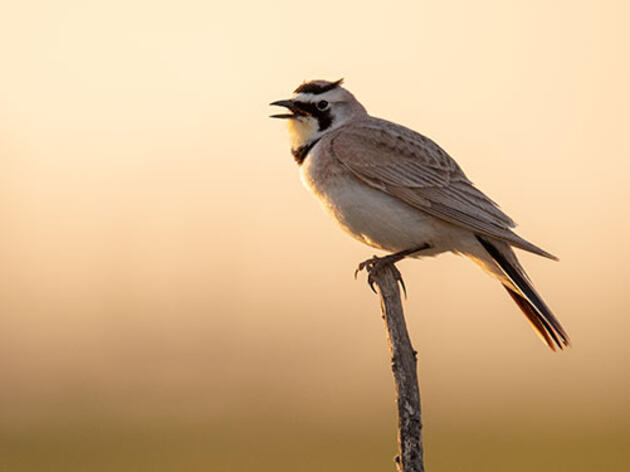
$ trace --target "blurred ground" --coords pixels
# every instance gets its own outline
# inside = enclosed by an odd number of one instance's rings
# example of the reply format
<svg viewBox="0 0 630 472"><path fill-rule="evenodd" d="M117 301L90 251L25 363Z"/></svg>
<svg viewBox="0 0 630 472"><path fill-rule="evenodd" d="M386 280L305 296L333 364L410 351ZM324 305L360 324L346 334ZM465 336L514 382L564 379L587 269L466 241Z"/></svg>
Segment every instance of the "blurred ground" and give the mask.
<svg viewBox="0 0 630 472"><path fill-rule="evenodd" d="M0 470L15 472L54 471L64 472L87 471L204 471L229 472L239 470L275 471L284 470L298 470L306 472L359 470L368 472L394 470L392 459L395 452L394 430L391 422L375 421L358 429L348 424L315 425L297 421L281 421L269 419L221 425L204 423L184 424L158 421L132 425L124 423L83 422L79 424L52 425L0 433L2 462ZM482 424L477 427L458 428L448 431L436 431L429 426L425 438L427 470L474 472L498 471L523 472L529 471L550 472L625 471L630 460L627 444L630 439L630 430L600 432L589 430L549 430L544 427L526 432L518 429L492 428Z"/></svg>

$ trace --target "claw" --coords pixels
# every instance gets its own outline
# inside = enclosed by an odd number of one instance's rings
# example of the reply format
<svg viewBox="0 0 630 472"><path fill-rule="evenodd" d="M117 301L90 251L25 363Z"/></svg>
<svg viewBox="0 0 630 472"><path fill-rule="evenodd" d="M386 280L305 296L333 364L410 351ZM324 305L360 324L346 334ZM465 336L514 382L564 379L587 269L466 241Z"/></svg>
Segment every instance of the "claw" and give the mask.
<svg viewBox="0 0 630 472"><path fill-rule="evenodd" d="M354 273L354 275L355 281L357 277L359 272L367 268L367 270L369 273L372 267L369 266L374 266L378 260L377 256L375 254L372 258L361 262L358 266Z"/></svg>
<svg viewBox="0 0 630 472"><path fill-rule="evenodd" d="M375 255L375 256L360 263L354 273L355 281L359 272L365 269L368 273L367 281L370 288L376 295L378 293L375 287L375 282L373 274L386 264L391 264L396 282L399 283L406 299L407 297L406 287L400 272L388 256L380 258Z"/></svg>
<svg viewBox="0 0 630 472"><path fill-rule="evenodd" d="M406 288L404 281L400 273L397 271L398 273L396 278L397 282L399 282L401 287L404 294L405 300L407 299L407 295Z"/></svg>
<svg viewBox="0 0 630 472"><path fill-rule="evenodd" d="M420 246L402 251L383 257L378 257L375 255L371 258L360 263L355 271L354 276L355 280L357 277L359 272L365 269L368 273L368 283L372 291L377 293L374 287L374 279L373 274L385 265L391 265L396 282L400 284L406 300L407 297L406 287L401 274L399 270L396 268L395 263L410 255L420 252L431 247L428 243L426 243Z"/></svg>
<svg viewBox="0 0 630 472"><path fill-rule="evenodd" d="M376 294L377 294L377 292L374 286L375 281L371 273L368 276L368 283L372 291Z"/></svg>

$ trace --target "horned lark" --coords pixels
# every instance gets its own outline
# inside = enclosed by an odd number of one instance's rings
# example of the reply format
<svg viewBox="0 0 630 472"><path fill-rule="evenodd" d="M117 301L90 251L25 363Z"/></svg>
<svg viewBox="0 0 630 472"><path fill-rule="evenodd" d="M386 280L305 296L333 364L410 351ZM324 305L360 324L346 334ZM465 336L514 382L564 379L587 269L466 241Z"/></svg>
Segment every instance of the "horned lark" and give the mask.
<svg viewBox="0 0 630 472"><path fill-rule="evenodd" d="M503 285L545 343L552 349L568 347L570 338L534 288L511 248L515 247L552 259L556 257L513 233L515 223L489 198L474 186L454 160L438 145L430 139L403 126L370 116L360 102L338 81L315 80L299 85L291 99L275 101L271 105L285 107L289 112L271 117L287 119L291 143L291 151L299 167L302 182L320 201L325 209L346 232L363 243L393 253L383 258L373 258L359 265L375 271L382 263L393 263L407 256L418 258L448 251L469 257Z"/></svg>

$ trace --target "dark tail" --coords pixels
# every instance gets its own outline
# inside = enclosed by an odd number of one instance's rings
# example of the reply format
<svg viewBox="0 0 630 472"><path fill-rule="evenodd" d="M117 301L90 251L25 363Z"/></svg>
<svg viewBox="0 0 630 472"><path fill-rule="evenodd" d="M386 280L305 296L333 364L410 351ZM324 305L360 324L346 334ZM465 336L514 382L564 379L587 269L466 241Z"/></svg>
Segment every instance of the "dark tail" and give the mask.
<svg viewBox="0 0 630 472"><path fill-rule="evenodd" d="M569 337L559 322L528 280L524 272L517 262L516 266L510 262L500 250L490 241L482 236L476 235L477 239L500 267L507 277L518 290L517 292L511 287L504 285L510 295L528 319L533 327L550 348L555 351L557 346L560 350L570 345Z"/></svg>

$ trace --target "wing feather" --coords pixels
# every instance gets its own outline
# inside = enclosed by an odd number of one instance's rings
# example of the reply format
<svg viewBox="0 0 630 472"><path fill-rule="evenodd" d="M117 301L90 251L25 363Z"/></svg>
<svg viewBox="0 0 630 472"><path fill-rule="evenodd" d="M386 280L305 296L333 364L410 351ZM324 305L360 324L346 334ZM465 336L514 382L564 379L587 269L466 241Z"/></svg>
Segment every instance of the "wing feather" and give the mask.
<svg viewBox="0 0 630 472"><path fill-rule="evenodd" d="M515 234L511 229L515 227L513 220L499 209L498 205L474 186L454 160L432 140L409 129L384 120L370 118L344 127L332 136L329 142L330 150L336 159L360 180L393 196L416 208L477 233L497 238L531 252L554 259L552 255Z"/></svg>

